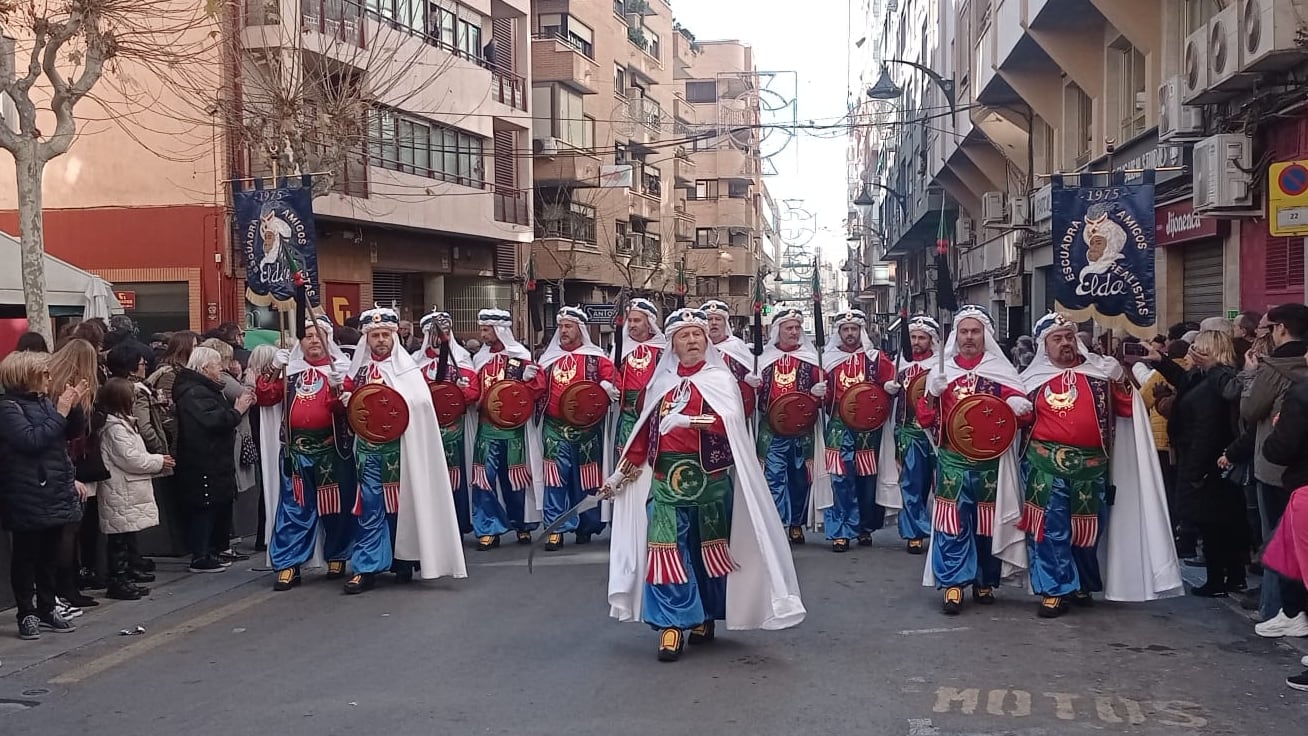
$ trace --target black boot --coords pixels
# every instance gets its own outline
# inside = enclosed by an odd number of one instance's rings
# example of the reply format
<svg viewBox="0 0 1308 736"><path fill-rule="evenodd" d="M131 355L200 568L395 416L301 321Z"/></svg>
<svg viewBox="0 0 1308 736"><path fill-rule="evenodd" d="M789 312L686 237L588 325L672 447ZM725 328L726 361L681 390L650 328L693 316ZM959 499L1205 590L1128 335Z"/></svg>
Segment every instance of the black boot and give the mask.
<svg viewBox="0 0 1308 736"><path fill-rule="evenodd" d="M357 574L344 584L344 592L348 595L356 595L371 590L375 587L375 579L374 574Z"/></svg>
<svg viewBox="0 0 1308 736"><path fill-rule="evenodd" d="M119 578L115 577L110 580L107 590L107 597L116 600L138 600L143 596L135 586L124 578Z"/></svg>

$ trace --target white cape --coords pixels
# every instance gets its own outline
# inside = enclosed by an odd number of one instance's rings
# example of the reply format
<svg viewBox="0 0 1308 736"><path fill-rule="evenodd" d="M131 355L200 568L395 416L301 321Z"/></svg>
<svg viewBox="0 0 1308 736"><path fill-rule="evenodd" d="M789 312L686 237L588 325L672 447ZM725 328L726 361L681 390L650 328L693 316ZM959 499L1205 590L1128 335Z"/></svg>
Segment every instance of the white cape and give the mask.
<svg viewBox="0 0 1308 736"><path fill-rule="evenodd" d="M723 365L710 363L689 379L711 406L720 407L733 456L738 460L731 475L733 482L733 500L729 550L739 568L727 576L726 625L731 630L754 629L776 630L798 625L805 616L790 549L760 465L753 461L755 450L745 420L735 376ZM636 479L613 502L608 598L611 616L625 622L641 622L647 559L647 506L653 475L649 462L645 463ZM652 384L637 428L643 426L667 393L675 389L682 379L673 373L659 375Z"/></svg>
<svg viewBox="0 0 1308 736"><path fill-rule="evenodd" d="M389 360L372 363L365 336L358 346L350 374L355 376L364 364L376 365L387 383L401 393L408 405L410 416L409 425L400 438L400 499L395 542L395 558L420 562L419 574L424 580L447 576L466 577L462 538L458 528L445 453L429 390L422 373L409 355L401 350L395 350Z"/></svg>
<svg viewBox="0 0 1308 736"><path fill-rule="evenodd" d="M814 451L812 465L812 480L808 506L808 526L813 529L820 528L824 520L824 511L834 505L834 495L829 472L825 463L826 451L824 431L826 423L825 410L822 409L813 430L814 440ZM776 330L773 330L772 341L766 346L758 364L757 375L761 377L764 371L779 359L788 355L806 363L822 368L818 353L805 335L802 339L800 346L792 351L782 351L776 345ZM824 370L821 381L827 381L829 377ZM766 417L760 416L758 420L760 428Z"/></svg>

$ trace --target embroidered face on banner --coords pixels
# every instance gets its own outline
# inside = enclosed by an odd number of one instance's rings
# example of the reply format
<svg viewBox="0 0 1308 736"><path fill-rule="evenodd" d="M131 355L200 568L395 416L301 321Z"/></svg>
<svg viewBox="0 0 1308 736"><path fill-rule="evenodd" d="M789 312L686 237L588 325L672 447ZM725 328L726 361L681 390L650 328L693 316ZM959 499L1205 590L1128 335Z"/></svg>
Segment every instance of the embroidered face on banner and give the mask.
<svg viewBox="0 0 1308 736"><path fill-rule="evenodd" d="M276 188L234 189L233 194L235 232L241 247L245 263L248 301L259 306L277 305L285 309L294 303L297 288L303 284L309 307L321 307L318 288L316 236L312 206L312 185L310 180L297 186L284 185Z"/></svg>

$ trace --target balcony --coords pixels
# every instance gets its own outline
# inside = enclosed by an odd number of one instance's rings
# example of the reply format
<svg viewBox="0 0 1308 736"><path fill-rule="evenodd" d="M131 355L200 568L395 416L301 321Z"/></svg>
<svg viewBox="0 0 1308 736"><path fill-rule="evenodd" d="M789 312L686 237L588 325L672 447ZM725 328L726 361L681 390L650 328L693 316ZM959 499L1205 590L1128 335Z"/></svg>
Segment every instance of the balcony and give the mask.
<svg viewBox="0 0 1308 736"><path fill-rule="evenodd" d="M695 221L683 210L678 210L674 225L674 230L675 242L680 243L694 243L696 238L696 232Z"/></svg>
<svg viewBox="0 0 1308 736"><path fill-rule="evenodd" d="M714 199L695 199L687 201L687 210L701 226L753 228L756 222L754 207L752 198L733 198L724 196Z"/></svg>
<svg viewBox="0 0 1308 736"><path fill-rule="evenodd" d="M690 70L693 64L697 46L690 33L682 28L673 33L674 71L674 78L679 79L690 78L694 76Z"/></svg>
<svg viewBox="0 0 1308 736"><path fill-rule="evenodd" d="M743 277L751 277L755 275L760 264L759 258L746 247L723 247L716 248L688 249L685 254L687 272L698 276L721 277L730 276Z"/></svg>
<svg viewBox="0 0 1308 736"><path fill-rule="evenodd" d="M509 189L497 188L494 194L494 219L498 222L515 224L524 226L530 224L530 205L529 192Z"/></svg>
<svg viewBox="0 0 1308 736"><path fill-rule="evenodd" d="M301 0L301 30L307 33L316 32L330 40L353 44L362 48L366 46L366 28L362 4L351 0ZM278 4L273 0L251 0L247 5L246 22L248 26L281 24Z"/></svg>
<svg viewBox="0 0 1308 736"><path fill-rule="evenodd" d="M679 122L689 124L696 124L695 110L694 106L690 103L681 92L674 93L674 107L673 105L674 118Z"/></svg>
<svg viewBox="0 0 1308 736"><path fill-rule="evenodd" d="M1017 260L1019 233L1011 232L988 241L982 245L960 253L958 261L959 279L959 286L980 282L997 273L1002 273L1016 264Z"/></svg>
<svg viewBox="0 0 1308 736"><path fill-rule="evenodd" d="M514 109L526 111L526 83L525 78L510 71L495 66L492 70L491 91L491 98L498 102Z"/></svg>
<svg viewBox="0 0 1308 736"><path fill-rule="evenodd" d="M658 84L663 70L663 65L658 59L651 55L653 50L648 43L638 43L633 39L631 44L637 48L631 48L628 54L628 69L641 79L651 84ZM644 39L643 31L640 38Z"/></svg>
<svg viewBox="0 0 1308 736"><path fill-rule="evenodd" d="M536 82L557 82L583 95L595 94L599 91L596 85L598 64L570 41L556 34L534 36L531 48L533 74Z"/></svg>
<svg viewBox="0 0 1308 736"><path fill-rule="evenodd" d="M558 186L579 185L598 186L601 162L598 156L585 150L562 147L555 155L549 156L538 154L534 157L533 176L537 186L547 185Z"/></svg>
<svg viewBox="0 0 1308 736"><path fill-rule="evenodd" d="M564 278L603 284L620 284L626 282L615 260L619 257L609 249L602 250L594 245L579 243L568 239L538 236L535 246L536 255L534 259L535 274L538 279L553 280Z"/></svg>
<svg viewBox="0 0 1308 736"><path fill-rule="evenodd" d="M695 177L696 167L694 162L689 155L680 150L675 157L673 163L674 185L677 188L693 188L695 185Z"/></svg>
<svg viewBox="0 0 1308 736"><path fill-rule="evenodd" d="M757 155L741 148L735 142L717 149L715 153L716 173L720 178L735 179L756 179L760 174L760 160Z"/></svg>
<svg viewBox="0 0 1308 736"><path fill-rule="evenodd" d="M634 190L630 191L630 216L650 221L657 221L661 219L661 200L659 196L653 195Z"/></svg>
<svg viewBox="0 0 1308 736"><path fill-rule="evenodd" d="M593 208L585 207L589 214L585 212L567 211L558 216L550 217L549 207L538 211L535 220L535 235L538 240L565 240L580 244L582 248L586 245L596 247L597 227Z"/></svg>

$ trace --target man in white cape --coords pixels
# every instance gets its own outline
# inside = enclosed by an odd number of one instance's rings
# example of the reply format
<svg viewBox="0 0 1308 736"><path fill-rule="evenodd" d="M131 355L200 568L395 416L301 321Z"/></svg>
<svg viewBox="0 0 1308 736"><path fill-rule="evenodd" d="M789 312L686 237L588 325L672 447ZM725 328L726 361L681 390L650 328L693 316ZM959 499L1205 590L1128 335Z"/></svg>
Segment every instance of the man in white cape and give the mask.
<svg viewBox="0 0 1308 736"><path fill-rule="evenodd" d="M287 591L301 583L301 568L316 558L327 558L328 579L344 578L346 562L351 558L355 525L352 513L356 499L355 472L349 433L339 412L339 394L350 363L333 339L331 322L324 316L306 320L304 335L291 349L278 350L271 367L283 374L268 373L256 378L256 396L261 412L261 469L263 473L269 562L276 572L274 591Z"/></svg>
<svg viewBox="0 0 1308 736"><path fill-rule="evenodd" d="M734 376L707 341L707 317L702 310L680 309L669 316L665 328L673 347L661 360L634 433L624 449L620 468L605 482L604 495L617 493L613 509L608 602L611 616L625 622L644 622L660 632L658 659L673 662L681 656L687 639L692 645L713 641L716 621L725 620L728 629L781 629L798 625L805 616L791 554L760 468L751 458L754 450Z"/></svg>
<svg viewBox="0 0 1308 736"><path fill-rule="evenodd" d="M858 385L868 383L875 385L892 397L900 391L893 364L873 343L867 331L867 317L861 310L851 309L836 314L832 319L833 337L824 350L823 363L829 386L827 393L828 407L825 431L825 465L830 477L833 503L824 512L823 530L835 553L848 552L851 539L857 539L860 546L871 546L873 532L883 527L887 507L898 507L898 473L894 460L893 427L880 426L864 431L854 430L845 422L839 409L847 394Z"/></svg>
<svg viewBox="0 0 1308 736"><path fill-rule="evenodd" d="M803 330L803 311L795 308L786 308L776 312L770 327L770 338L759 361L758 403L760 414L757 431L757 452L782 523L787 526L790 543L804 544L804 525L816 526L821 512L832 505L832 493L826 463L813 461L827 457L820 412L814 413L812 427L785 437L775 432L770 421L775 413L790 414L782 411L780 402L787 393L806 393L819 402L826 396L827 384L817 351Z"/></svg>
<svg viewBox="0 0 1308 736"><path fill-rule="evenodd" d="M468 409L458 416L448 420L448 424L440 427L459 528L462 535L472 531L467 471L467 459L472 456L471 447L475 434L476 420L474 410L480 393L471 355L453 335L453 320L451 315L435 309L422 317L419 323L422 337L419 349L413 352L412 357L429 385L440 383L451 384L461 392ZM440 373L442 366L442 352L446 352L444 374Z"/></svg>
<svg viewBox="0 0 1308 736"><path fill-rule="evenodd" d="M710 340L726 366L737 379L745 409L747 422L752 422L756 410L757 400L756 390L761 383L753 368L758 360L746 342L732 333L730 322L731 315L729 304L719 300L708 300L699 307L708 315Z"/></svg>
<svg viewBox="0 0 1308 736"><path fill-rule="evenodd" d="M345 585L346 594L359 594L374 587L377 573L395 571L398 582L411 582L416 565L423 580L446 576L467 577L462 548L450 485L448 469L429 389L418 366L397 342L398 314L390 308L376 307L360 316L363 337L356 348L342 400L353 414L352 395L370 384L382 383L399 393L408 408L408 423L399 438L377 443L356 435L354 448L358 475L358 498L354 510L358 525L351 565L354 574Z"/></svg>
<svg viewBox="0 0 1308 736"><path fill-rule="evenodd" d="M1076 324L1059 313L1050 313L1035 323L1036 355L1021 377L1034 408L1034 420L1027 437L1023 468L1025 497L1020 528L1026 532L1031 588L1042 599L1037 615L1050 619L1066 613L1070 604L1090 606L1093 592L1105 591L1110 600L1139 601L1180 594L1182 590L1156 449L1142 400L1124 384L1125 372L1115 359L1090 353L1078 339Z"/></svg>
<svg viewBox="0 0 1308 736"><path fill-rule="evenodd" d="M893 417L897 456L899 460L899 492L901 505L898 515L898 530L909 554L924 554L931 535L930 500L936 472L936 450L928 435L917 422L913 394L909 389L898 396ZM910 389L920 380L925 383L925 375L938 361L937 351L941 349L941 331L938 322L929 316L917 315L908 320L909 345L901 346L897 367L898 383Z"/></svg>
<svg viewBox="0 0 1308 736"><path fill-rule="evenodd" d="M964 586L972 586L974 600L984 606L995 602L994 588L1005 578L1015 576L1027 567L1023 534L1017 527L1021 511L1021 492L1015 440L996 459L972 460L959 451L972 439L972 433L954 437L949 427L953 409L973 394L987 394L1004 399L1019 424L1030 422L1031 406L1018 373L999 348L989 312L977 305L964 305L955 315L954 328L945 347L942 363L935 363L927 377L926 392L917 404L918 423L936 435L938 460L929 561L924 572L924 583L944 590L943 613L954 616L962 610Z"/></svg>
<svg viewBox="0 0 1308 736"><path fill-rule="evenodd" d="M589 494L597 494L603 482L603 463L612 439L603 422L586 427L575 424L569 419L570 408L563 405L563 395L572 385L585 381L597 383L607 394L610 405L619 398L614 362L590 338L586 314L580 308L565 306L557 314L557 330L539 361L539 371L529 368L534 378L533 386L539 399L537 412L543 443L540 455L532 455L533 475L544 523L549 526ZM567 520L546 539L545 550L554 551L562 547L563 534L574 532L577 544L588 544L604 527L601 508L594 508Z"/></svg>

